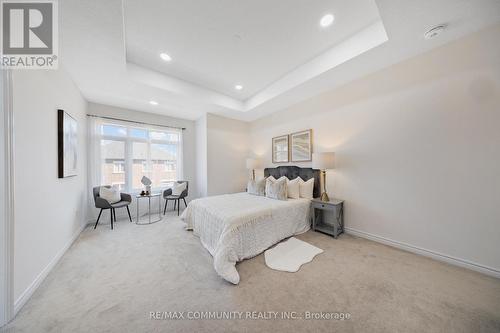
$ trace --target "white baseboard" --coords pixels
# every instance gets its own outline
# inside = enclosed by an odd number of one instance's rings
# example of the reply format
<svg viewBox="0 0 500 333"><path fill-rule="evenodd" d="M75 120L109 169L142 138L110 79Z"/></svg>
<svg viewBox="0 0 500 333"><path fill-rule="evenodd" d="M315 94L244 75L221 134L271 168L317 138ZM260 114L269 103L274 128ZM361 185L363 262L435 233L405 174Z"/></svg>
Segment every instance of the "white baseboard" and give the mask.
<svg viewBox="0 0 500 333"><path fill-rule="evenodd" d="M495 277L500 279L500 270L486 266L463 259L458 258L443 254L433 251L390 239L355 229L346 227L345 229L346 233L363 238L367 239L387 245L410 252L428 257L457 266L463 267L469 269Z"/></svg>
<svg viewBox="0 0 500 333"><path fill-rule="evenodd" d="M26 303L55 266L78 237L87 225L88 224L83 224L66 244L53 258L49 263L39 274L31 284L21 295L14 303L14 317L19 311Z"/></svg>

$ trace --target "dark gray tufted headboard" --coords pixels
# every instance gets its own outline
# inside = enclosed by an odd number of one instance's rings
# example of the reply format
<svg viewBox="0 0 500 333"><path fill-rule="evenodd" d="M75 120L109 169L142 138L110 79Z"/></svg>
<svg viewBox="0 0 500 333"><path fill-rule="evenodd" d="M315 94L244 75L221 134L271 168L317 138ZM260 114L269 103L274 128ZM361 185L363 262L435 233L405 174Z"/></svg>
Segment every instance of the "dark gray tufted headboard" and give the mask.
<svg viewBox="0 0 500 333"><path fill-rule="evenodd" d="M284 176L291 180L299 177L306 181L314 177L314 187L313 194L314 198L320 197L320 170L316 169L308 168L302 168L295 166L279 166L275 168L264 168L264 177L272 176L277 179Z"/></svg>

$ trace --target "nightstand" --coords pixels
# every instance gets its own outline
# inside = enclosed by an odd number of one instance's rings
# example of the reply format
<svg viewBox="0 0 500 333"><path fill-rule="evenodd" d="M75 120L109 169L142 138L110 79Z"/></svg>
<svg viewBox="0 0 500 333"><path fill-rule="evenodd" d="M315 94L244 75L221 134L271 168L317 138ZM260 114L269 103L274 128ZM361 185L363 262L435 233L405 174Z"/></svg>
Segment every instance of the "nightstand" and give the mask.
<svg viewBox="0 0 500 333"><path fill-rule="evenodd" d="M343 210L343 206L344 200L332 199L328 202L322 201L318 198L319 199L312 199L311 205L312 213L312 229L332 236L335 238L344 231Z"/></svg>

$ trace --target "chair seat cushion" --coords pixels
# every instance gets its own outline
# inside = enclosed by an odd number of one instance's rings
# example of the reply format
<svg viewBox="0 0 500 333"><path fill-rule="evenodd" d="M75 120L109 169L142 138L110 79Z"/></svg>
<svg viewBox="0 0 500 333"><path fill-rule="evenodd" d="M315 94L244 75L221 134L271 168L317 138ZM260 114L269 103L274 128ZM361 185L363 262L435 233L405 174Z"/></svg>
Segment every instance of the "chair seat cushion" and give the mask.
<svg viewBox="0 0 500 333"><path fill-rule="evenodd" d="M169 195L165 197L165 199L170 200L179 199L180 197L180 195Z"/></svg>
<svg viewBox="0 0 500 333"><path fill-rule="evenodd" d="M127 206L131 203L127 201L119 201L119 202L111 204L112 207L114 208L118 208Z"/></svg>

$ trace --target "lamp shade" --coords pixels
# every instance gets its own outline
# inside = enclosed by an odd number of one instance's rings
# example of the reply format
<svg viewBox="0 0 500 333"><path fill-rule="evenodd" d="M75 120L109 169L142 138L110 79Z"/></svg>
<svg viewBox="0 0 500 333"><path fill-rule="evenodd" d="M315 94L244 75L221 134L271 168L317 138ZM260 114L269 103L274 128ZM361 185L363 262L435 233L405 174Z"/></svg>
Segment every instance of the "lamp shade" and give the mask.
<svg viewBox="0 0 500 333"><path fill-rule="evenodd" d="M252 158L247 158L246 161L246 168L250 170L256 169L259 168L260 162L259 164L259 160Z"/></svg>
<svg viewBox="0 0 500 333"><path fill-rule="evenodd" d="M330 169L334 169L335 156L335 152L325 152L321 153L313 153L312 156L312 168L317 169L323 170Z"/></svg>
<svg viewBox="0 0 500 333"><path fill-rule="evenodd" d="M152 182L148 177L144 176L143 176L141 180L141 183L146 186L150 186L152 183Z"/></svg>

